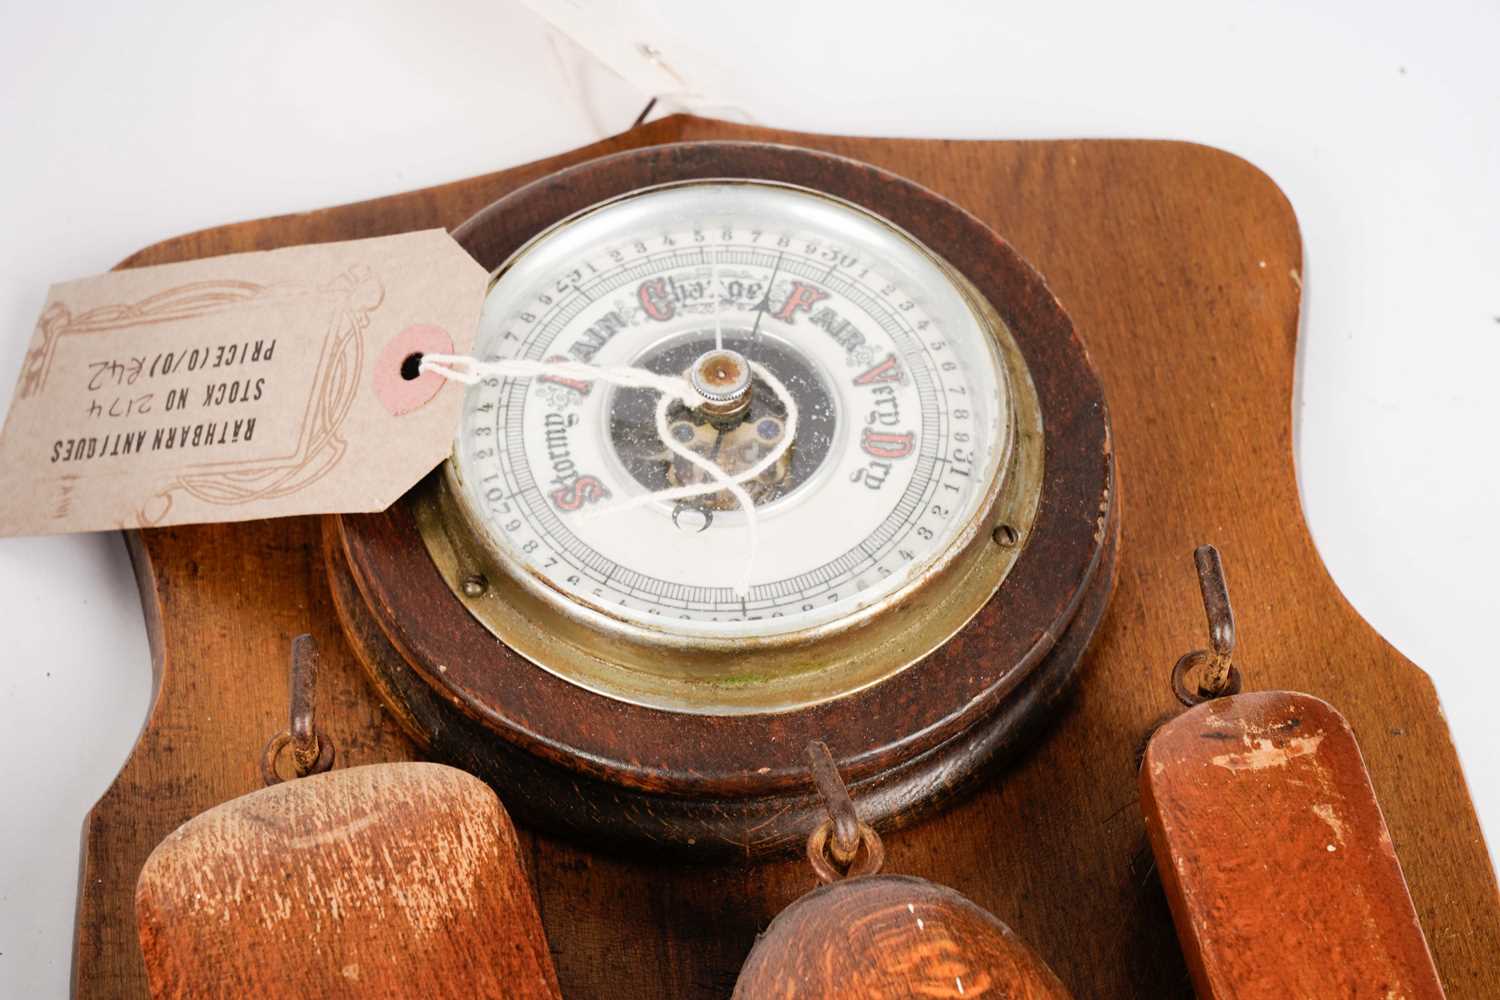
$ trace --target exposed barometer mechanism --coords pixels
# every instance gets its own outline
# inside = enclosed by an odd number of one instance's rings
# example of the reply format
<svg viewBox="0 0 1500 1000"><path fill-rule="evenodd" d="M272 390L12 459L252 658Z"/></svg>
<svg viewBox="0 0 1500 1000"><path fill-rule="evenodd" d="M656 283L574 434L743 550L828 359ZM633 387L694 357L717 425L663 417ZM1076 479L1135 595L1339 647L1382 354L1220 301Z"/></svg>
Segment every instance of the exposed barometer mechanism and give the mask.
<svg viewBox="0 0 1500 1000"><path fill-rule="evenodd" d="M426 750L489 778L521 815L562 829L693 847L761 852L799 837L818 802L802 785L801 753L810 738L829 742L866 816L886 821L947 797L1038 717L1071 677L1109 595L1116 530L1107 418L1097 380L1067 318L1034 270L978 221L930 192L864 164L789 147L709 143L648 149L585 163L510 194L463 225L455 235L494 274L473 352L482 360L568 361L685 377L697 392L693 402L566 372L487 378L468 388L450 461L388 513L330 520L329 561L341 616L379 691Z"/></svg>

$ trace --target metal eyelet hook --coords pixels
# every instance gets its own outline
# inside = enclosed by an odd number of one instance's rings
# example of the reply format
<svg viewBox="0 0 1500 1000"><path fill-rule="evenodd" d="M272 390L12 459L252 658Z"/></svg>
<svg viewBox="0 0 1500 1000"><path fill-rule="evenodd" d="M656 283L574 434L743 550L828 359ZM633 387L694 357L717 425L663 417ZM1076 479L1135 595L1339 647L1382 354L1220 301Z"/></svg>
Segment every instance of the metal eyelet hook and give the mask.
<svg viewBox="0 0 1500 1000"><path fill-rule="evenodd" d="M290 710L289 727L271 738L266 745L261 756L261 773L267 786L284 781L277 769L277 760L282 750L291 746L294 771L298 778L332 769L335 756L334 745L316 724L314 700L320 653L310 633L294 637L291 648L290 665Z"/></svg>
<svg viewBox="0 0 1500 1000"><path fill-rule="evenodd" d="M807 846L808 860L821 882L830 883L846 878L878 873L884 859L884 846L878 834L860 819L827 745L821 741L811 741L806 749L814 782L829 816L816 826L809 836Z"/></svg>
<svg viewBox="0 0 1500 1000"><path fill-rule="evenodd" d="M1209 632L1209 649L1189 652L1178 660L1172 671L1172 685L1175 694L1183 704L1190 707L1213 698L1237 694L1241 689L1241 675L1232 662L1235 645L1235 625L1220 554L1213 545L1203 545L1195 550L1194 555ZM1196 668L1201 668L1196 690L1188 688L1187 677Z"/></svg>

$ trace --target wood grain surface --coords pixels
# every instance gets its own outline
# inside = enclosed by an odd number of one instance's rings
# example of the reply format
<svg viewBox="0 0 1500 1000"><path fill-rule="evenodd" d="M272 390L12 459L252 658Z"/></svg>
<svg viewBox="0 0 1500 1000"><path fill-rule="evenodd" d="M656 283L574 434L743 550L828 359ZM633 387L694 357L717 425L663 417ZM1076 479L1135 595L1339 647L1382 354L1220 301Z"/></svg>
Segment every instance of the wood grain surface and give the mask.
<svg viewBox="0 0 1500 1000"><path fill-rule="evenodd" d="M1292 692L1266 691L1215 699L1191 709L1158 730L1147 747L1139 779L1147 830L1200 1000L1282 1000L1289 997L1360 997L1441 1000L1444 996L1354 734L1342 716L1323 700Z"/></svg>
<svg viewBox="0 0 1500 1000"><path fill-rule="evenodd" d="M908 875L868 875L825 885L796 901L775 919L751 951L736 983L732 1000L786 1000L803 997L825 1000L883 1000L985 998L996 1000L1072 1000L1071 995L1042 959L997 918L954 891Z"/></svg>
<svg viewBox="0 0 1500 1000"><path fill-rule="evenodd" d="M421 996L558 1000L556 976L515 831L491 789L467 773L437 764L410 762L369 765L309 776L252 792L199 814L168 836L149 856L137 885L136 908L144 961L153 998L395 998Z"/></svg>
<svg viewBox="0 0 1500 1000"><path fill-rule="evenodd" d="M1448 996L1479 1000L1500 980L1500 898L1456 756L1430 681L1360 619L1328 578L1303 523L1292 461L1292 397L1300 296L1301 243L1291 206L1269 178L1235 156L1192 144L1131 141L966 142L806 136L675 116L551 160L416 193L181 236L132 257L127 266L457 224L499 196L558 167L617 150L683 139L743 139L788 142L860 158L936 189L994 227L1045 275L1089 347L1111 408L1124 523L1117 589L1077 689L1041 742L948 812L887 839L887 868L949 885L996 914L1046 957L1077 997L1187 998L1193 993L1146 843L1136 793L1136 755L1150 727L1175 709L1167 678L1177 656L1201 643L1202 612L1191 552L1204 541L1219 545L1236 597L1239 663L1251 689L1302 689L1338 705L1357 732ZM158 693L138 746L86 823L75 972L78 996L117 998L146 996L131 907L135 879L152 847L191 815L257 787L257 753L285 722L285 652L292 635L311 631L323 649L322 719L345 764L404 759L412 749L370 693L340 634L324 571L316 520L160 529L131 537L156 663ZM614 855L523 832L565 997L727 997L755 935L813 882L804 862L686 866Z"/></svg>

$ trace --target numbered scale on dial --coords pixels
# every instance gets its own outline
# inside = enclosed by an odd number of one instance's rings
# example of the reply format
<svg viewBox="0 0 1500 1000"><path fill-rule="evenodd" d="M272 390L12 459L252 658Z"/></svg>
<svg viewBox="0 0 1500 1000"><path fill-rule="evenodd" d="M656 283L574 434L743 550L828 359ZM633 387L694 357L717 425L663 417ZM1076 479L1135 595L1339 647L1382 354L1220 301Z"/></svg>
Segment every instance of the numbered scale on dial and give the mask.
<svg viewBox="0 0 1500 1000"><path fill-rule="evenodd" d="M479 359L569 362L682 377L714 397L705 404L566 370L525 377L489 377L467 389L451 461L397 510L376 518L339 518L332 569L341 612L380 690L424 745L502 784L520 777L549 790L528 798L538 819L556 826L691 846L768 850L788 840L809 790L797 786L803 734L832 744L875 818L902 813L954 789L1065 688L1110 589L1114 530L1107 424L1097 382L1063 312L1025 261L955 205L871 167L787 147L702 144L639 151L583 165L510 195L456 234L494 274L473 351Z"/></svg>
<svg viewBox="0 0 1500 1000"><path fill-rule="evenodd" d="M795 398L799 417L793 442L780 461L746 485L758 510L754 552L745 514L727 490L629 507L619 501L713 480L664 446L655 423L657 392L562 377L493 380L469 390L453 466L465 509L503 567L564 613L586 614L602 628L654 630L691 640L781 636L814 627L845 626L935 570L970 533L1012 449L1011 392L995 339L969 299L930 256L889 224L826 196L775 184L704 182L659 188L602 206L539 239L494 285L485 307L475 353L484 358L563 359L686 375L697 360L723 347L771 370ZM669 434L731 475L755 466L786 433L786 407L763 381L754 379L746 408L725 420L678 403L668 413ZM739 592L739 572L753 555L755 577Z"/></svg>

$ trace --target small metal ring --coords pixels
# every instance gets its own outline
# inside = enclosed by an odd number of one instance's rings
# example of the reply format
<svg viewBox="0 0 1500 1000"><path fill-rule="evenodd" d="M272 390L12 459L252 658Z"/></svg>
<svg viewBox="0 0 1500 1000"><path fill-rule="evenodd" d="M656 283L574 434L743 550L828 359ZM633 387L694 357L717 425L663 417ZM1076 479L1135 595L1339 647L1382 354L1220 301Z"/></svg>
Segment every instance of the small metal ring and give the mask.
<svg viewBox="0 0 1500 1000"><path fill-rule="evenodd" d="M282 751L292 743L292 737L289 730L283 730L268 741L262 753L260 764L262 777L267 787L285 781L278 772L276 766L278 758ZM304 777L310 774L324 773L332 769L335 757L335 749L333 743L319 726L315 731L319 749L318 758L311 768L304 772L297 768L297 777Z"/></svg>
<svg viewBox="0 0 1500 1000"><path fill-rule="evenodd" d="M1187 679L1190 672L1208 659L1209 653L1205 650L1196 650L1181 656L1173 667L1171 682L1174 693L1181 703L1188 707L1192 707L1205 701L1237 694L1241 691L1242 683L1240 672L1237 667L1231 664L1228 671L1227 681L1222 691L1208 692L1197 686L1189 690Z"/></svg>
<svg viewBox="0 0 1500 1000"><path fill-rule="evenodd" d="M861 821L859 825L860 848L846 869L841 872L828 855L829 842L834 828L834 821L830 818L820 823L808 837L807 852L810 863L820 881L829 884L843 879L875 874L883 865L885 850L881 839L874 829Z"/></svg>

